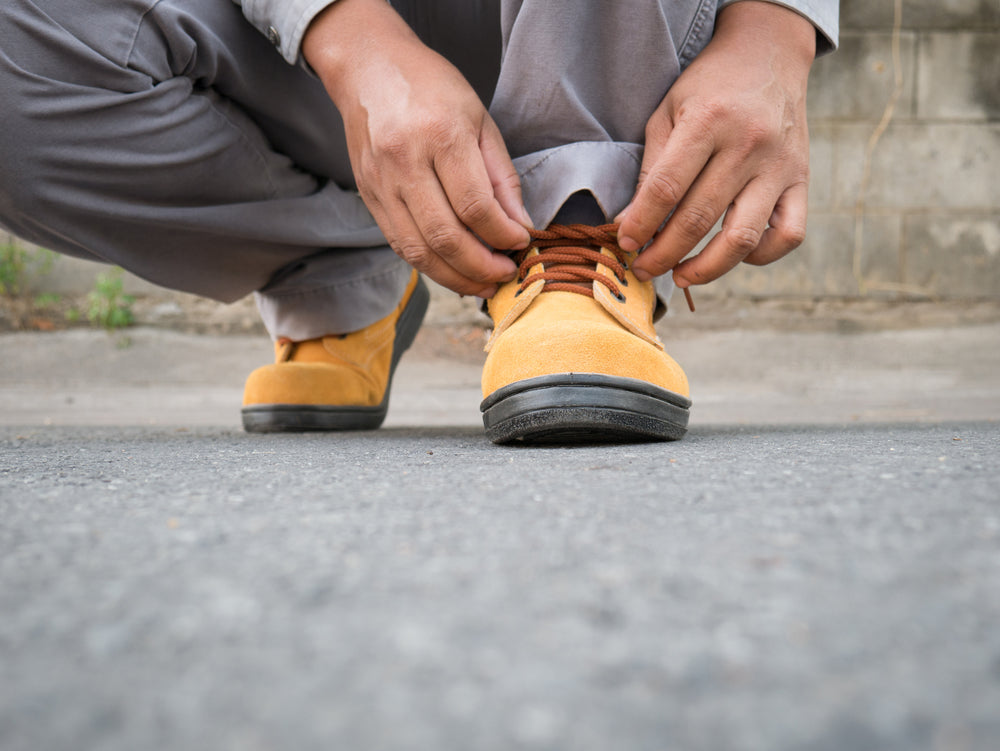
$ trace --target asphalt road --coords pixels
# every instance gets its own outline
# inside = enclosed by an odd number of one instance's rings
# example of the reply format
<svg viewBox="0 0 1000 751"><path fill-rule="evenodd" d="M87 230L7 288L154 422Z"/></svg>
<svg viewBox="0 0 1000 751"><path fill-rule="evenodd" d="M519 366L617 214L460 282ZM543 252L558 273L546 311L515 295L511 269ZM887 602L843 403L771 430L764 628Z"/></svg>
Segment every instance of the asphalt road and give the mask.
<svg viewBox="0 0 1000 751"><path fill-rule="evenodd" d="M939 422L925 425L695 426L686 440L673 444L521 449L493 447L476 427L392 428L369 434L257 436L212 427L0 427L0 746L4 751L76 749L455 749L957 750L993 751L1000 739L1000 424Z"/></svg>

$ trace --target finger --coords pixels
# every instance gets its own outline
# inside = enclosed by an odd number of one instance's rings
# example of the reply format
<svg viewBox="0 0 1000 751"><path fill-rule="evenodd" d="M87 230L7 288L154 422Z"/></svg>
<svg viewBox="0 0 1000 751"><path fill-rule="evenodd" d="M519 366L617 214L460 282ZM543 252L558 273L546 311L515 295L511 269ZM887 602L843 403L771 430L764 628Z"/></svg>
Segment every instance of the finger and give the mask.
<svg viewBox="0 0 1000 751"><path fill-rule="evenodd" d="M478 281L463 276L429 248L419 230L407 212L405 206L401 206L386 223L389 227L389 232L385 232L389 244L398 255L419 271L443 286L460 294L489 298L495 294L498 288L495 283Z"/></svg>
<svg viewBox="0 0 1000 751"><path fill-rule="evenodd" d="M455 214L441 185L436 181L430 182L424 181L414 190L408 190L403 195L405 206L422 239L427 251L435 255L465 279L481 284L505 282L516 277L517 268L513 261L502 253L495 253L482 244ZM521 232L525 232L524 228L514 224ZM419 252L418 248L410 252Z"/></svg>
<svg viewBox="0 0 1000 751"><path fill-rule="evenodd" d="M633 268L638 278L643 281L671 270L708 235L736 197L747 184L748 177L742 174L743 166L738 160L717 158L712 160L690 189L651 244L638 257Z"/></svg>
<svg viewBox="0 0 1000 751"><path fill-rule="evenodd" d="M790 187L780 196L769 221L770 226L765 232L757 248L743 260L754 265L764 265L779 259L801 245L805 238L808 209L808 185L803 182Z"/></svg>
<svg viewBox="0 0 1000 751"><path fill-rule="evenodd" d="M775 190L765 188L754 181L749 184L728 210L721 229L697 255L685 260L674 268L674 279L678 286L686 287L692 284L704 284L719 278L743 261L759 247L773 209Z"/></svg>
<svg viewBox="0 0 1000 751"><path fill-rule="evenodd" d="M696 128L691 121L683 121L676 124L659 155L648 168L632 202L620 217L619 242L622 248L630 252L636 251L650 240L673 210L680 204L710 159L714 149L712 141L701 127Z"/></svg>
<svg viewBox="0 0 1000 751"><path fill-rule="evenodd" d="M642 186L647 176L656 163L673 129L672 121L668 115L659 116L661 111L657 111L647 124L645 131L645 139L640 169L636 187L636 194ZM620 224L629 212L635 200L635 194L632 199L626 207L612 220Z"/></svg>
<svg viewBox="0 0 1000 751"><path fill-rule="evenodd" d="M477 142L471 142L443 150L435 156L434 163L437 178L443 191L440 195L449 205L453 214L461 225L470 229L492 247L504 249L525 248L530 240L526 228L508 216L506 212L495 196L492 182ZM423 226L418 218L418 226Z"/></svg>
<svg viewBox="0 0 1000 751"><path fill-rule="evenodd" d="M494 195L508 217L527 228L533 228L533 222L523 202L520 178L512 162L501 134L494 121L487 115L481 134L479 146L487 173L493 188ZM525 241L530 243L530 236ZM515 245L511 249L520 247Z"/></svg>

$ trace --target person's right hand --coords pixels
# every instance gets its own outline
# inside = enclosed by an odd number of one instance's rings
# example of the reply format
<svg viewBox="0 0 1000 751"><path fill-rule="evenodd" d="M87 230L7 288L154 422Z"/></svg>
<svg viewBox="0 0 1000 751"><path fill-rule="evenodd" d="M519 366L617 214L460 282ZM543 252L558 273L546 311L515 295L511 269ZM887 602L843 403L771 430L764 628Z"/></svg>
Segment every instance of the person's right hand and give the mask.
<svg viewBox="0 0 1000 751"><path fill-rule="evenodd" d="M459 293L491 298L498 284L515 278L516 266L502 251L527 248L531 221L522 203L520 183L500 133L470 84L447 60L425 46L385 0L338 0L314 19L303 40L304 57L318 74L343 118L351 163L360 194L395 252L428 277Z"/></svg>

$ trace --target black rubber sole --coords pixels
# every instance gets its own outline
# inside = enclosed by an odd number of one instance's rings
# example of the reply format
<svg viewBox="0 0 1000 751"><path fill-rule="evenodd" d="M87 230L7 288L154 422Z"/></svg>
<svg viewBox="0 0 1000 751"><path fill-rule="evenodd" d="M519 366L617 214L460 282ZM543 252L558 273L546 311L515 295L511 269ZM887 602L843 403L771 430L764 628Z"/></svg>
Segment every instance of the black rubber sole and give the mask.
<svg viewBox="0 0 1000 751"><path fill-rule="evenodd" d="M513 383L494 392L480 406L486 431L491 441L498 444L521 443L617 443L679 440L686 433L691 403L689 399L641 380L597 374L566 373L539 377Z"/></svg>
<svg viewBox="0 0 1000 751"><path fill-rule="evenodd" d="M382 402L376 406L335 406L279 404L253 405L242 409L243 428L248 432L283 432L373 430L381 426L387 414L393 375L402 355L411 345L420 327L429 304L429 290L421 277L397 322L388 382Z"/></svg>

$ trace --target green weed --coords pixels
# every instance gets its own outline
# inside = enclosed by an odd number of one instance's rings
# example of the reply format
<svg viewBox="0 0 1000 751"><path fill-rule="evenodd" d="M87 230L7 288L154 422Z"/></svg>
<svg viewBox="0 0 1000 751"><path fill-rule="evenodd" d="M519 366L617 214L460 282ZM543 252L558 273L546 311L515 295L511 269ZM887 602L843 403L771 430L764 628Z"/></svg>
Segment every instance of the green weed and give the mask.
<svg viewBox="0 0 1000 751"><path fill-rule="evenodd" d="M87 318L93 324L101 326L110 333L132 325L134 321L134 315L131 306L136 301L132 295L124 294L123 289L122 268L115 267L111 270L98 275L95 283L95 287L87 296Z"/></svg>
<svg viewBox="0 0 1000 751"><path fill-rule="evenodd" d="M26 248L16 243L8 242L0 246L0 295L15 297L23 293L25 281L29 275L47 273L51 268L54 261L54 253L41 248L33 249Z"/></svg>
<svg viewBox="0 0 1000 751"><path fill-rule="evenodd" d="M34 301L34 306L38 308L46 308L58 305L62 299L59 294L47 292L43 292L35 296Z"/></svg>

